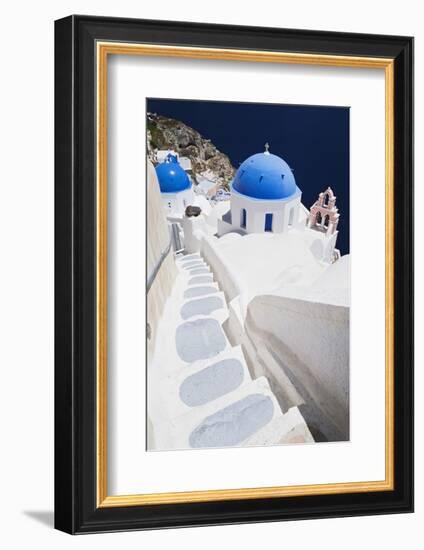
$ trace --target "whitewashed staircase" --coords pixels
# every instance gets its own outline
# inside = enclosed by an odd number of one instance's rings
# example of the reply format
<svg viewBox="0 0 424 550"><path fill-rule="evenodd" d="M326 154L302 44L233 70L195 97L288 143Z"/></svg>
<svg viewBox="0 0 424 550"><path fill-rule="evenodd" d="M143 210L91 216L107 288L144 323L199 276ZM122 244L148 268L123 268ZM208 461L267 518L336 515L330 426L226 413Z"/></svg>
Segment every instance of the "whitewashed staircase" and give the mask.
<svg viewBox="0 0 424 550"><path fill-rule="evenodd" d="M224 293L220 291L218 283L214 281L210 268L198 253L179 257L177 263L179 273L170 305L164 313L166 321L160 329L157 342L167 342L155 355L154 365L149 366L148 387L148 405L149 417L153 427L153 450L258 445L269 445L287 443L314 442L300 411L295 406L283 414L266 378L262 377L252 380L240 346L232 348L221 325L229 317Z"/></svg>

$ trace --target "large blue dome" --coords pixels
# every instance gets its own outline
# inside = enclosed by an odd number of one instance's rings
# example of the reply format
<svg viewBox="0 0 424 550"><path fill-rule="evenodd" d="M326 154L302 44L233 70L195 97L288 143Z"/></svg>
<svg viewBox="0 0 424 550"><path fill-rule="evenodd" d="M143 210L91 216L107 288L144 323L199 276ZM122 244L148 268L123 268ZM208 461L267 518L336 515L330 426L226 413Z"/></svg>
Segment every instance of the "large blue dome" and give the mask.
<svg viewBox="0 0 424 550"><path fill-rule="evenodd" d="M161 193L176 193L191 188L191 182L188 176L184 170L179 164L176 156L169 154L164 162L156 166L156 171L159 182Z"/></svg>
<svg viewBox="0 0 424 550"><path fill-rule="evenodd" d="M237 171L231 187L234 191L252 198L262 200L279 200L286 199L301 192L296 185L294 176L288 164L281 158L266 151L267 152L255 154L249 157L242 163Z"/></svg>

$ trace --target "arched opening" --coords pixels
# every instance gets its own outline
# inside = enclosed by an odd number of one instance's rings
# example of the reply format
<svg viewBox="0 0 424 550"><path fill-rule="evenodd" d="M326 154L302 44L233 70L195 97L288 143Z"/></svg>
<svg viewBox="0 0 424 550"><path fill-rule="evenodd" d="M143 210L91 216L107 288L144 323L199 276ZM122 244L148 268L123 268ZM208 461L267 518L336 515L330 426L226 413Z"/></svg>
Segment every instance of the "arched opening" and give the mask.
<svg viewBox="0 0 424 550"><path fill-rule="evenodd" d="M271 213L266 213L265 216L265 231L268 232L272 232L273 218L273 214Z"/></svg>
<svg viewBox="0 0 424 550"><path fill-rule="evenodd" d="M243 208L241 211L240 220L240 227L242 228L246 228L247 220L247 214L246 209Z"/></svg>
<svg viewBox="0 0 424 550"><path fill-rule="evenodd" d="M329 215L326 215L324 219L323 225L325 226L323 227L328 227L329 225Z"/></svg>
<svg viewBox="0 0 424 550"><path fill-rule="evenodd" d="M321 212L318 211L316 215L316 219L315 222L318 226L319 225L322 223L322 217Z"/></svg>
<svg viewBox="0 0 424 550"><path fill-rule="evenodd" d="M328 193L327 192L324 196L324 203L323 201L324 206L328 206L329 205L329 201L330 197Z"/></svg>
<svg viewBox="0 0 424 550"><path fill-rule="evenodd" d="M289 215L289 218L288 225L291 226L293 225L294 217L294 208L291 208Z"/></svg>

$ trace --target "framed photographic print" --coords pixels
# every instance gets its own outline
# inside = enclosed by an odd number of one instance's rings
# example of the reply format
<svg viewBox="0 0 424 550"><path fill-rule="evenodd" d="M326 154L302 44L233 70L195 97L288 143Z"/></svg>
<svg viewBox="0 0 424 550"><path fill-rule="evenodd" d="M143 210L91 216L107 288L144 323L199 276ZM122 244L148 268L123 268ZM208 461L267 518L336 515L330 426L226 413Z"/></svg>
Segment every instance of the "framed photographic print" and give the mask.
<svg viewBox="0 0 424 550"><path fill-rule="evenodd" d="M404 512L413 510L413 134L413 38L403 37L76 16L55 21L55 275L56 281L55 374L55 525L59 530L78 533Z"/></svg>

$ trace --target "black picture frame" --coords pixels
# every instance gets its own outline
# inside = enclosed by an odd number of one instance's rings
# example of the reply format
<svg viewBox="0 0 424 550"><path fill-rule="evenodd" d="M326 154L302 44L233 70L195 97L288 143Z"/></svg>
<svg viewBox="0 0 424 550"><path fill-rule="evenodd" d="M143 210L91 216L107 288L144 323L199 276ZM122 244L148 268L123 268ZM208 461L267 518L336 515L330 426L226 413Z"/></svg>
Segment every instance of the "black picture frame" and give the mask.
<svg viewBox="0 0 424 550"><path fill-rule="evenodd" d="M82 16L74 15L55 22L55 527L71 534L144 529L396 513L413 511L413 39L409 37L356 34L300 30ZM394 247L394 470L395 490L370 492L137 506L98 507L96 496L96 231L96 105L94 92L96 85L96 44L98 40L272 51L343 56L380 57L394 59L394 201L396 205Z"/></svg>

